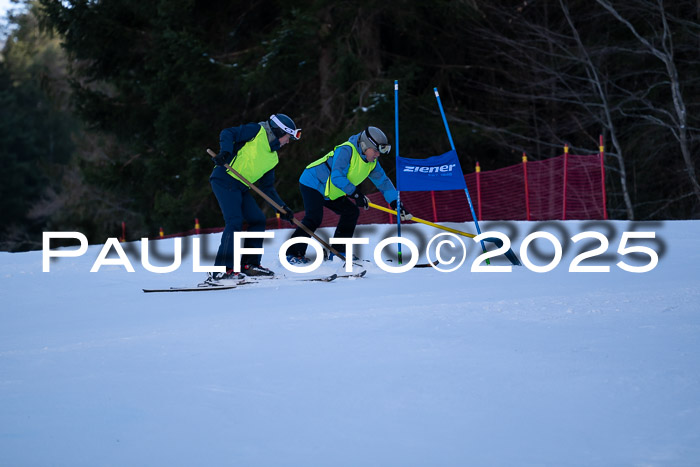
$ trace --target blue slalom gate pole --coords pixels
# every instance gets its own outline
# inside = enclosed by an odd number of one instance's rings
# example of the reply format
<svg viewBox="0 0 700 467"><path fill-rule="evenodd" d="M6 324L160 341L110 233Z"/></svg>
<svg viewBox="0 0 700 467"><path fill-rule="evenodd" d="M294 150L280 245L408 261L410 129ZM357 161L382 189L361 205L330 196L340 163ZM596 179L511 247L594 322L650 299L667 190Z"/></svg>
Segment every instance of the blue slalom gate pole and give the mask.
<svg viewBox="0 0 700 467"><path fill-rule="evenodd" d="M395 144L396 150L395 154L396 160L396 173L397 195L397 236L401 238L400 199L400 191L398 190L399 166L399 118L398 95L398 80L395 80L394 86L395 96ZM398 243L398 264L402 266L402 256L401 243Z"/></svg>
<svg viewBox="0 0 700 467"><path fill-rule="evenodd" d="M456 152L456 149L449 128L444 110L441 101L437 88L434 88L434 91L440 111L447 134L452 150ZM478 234L481 234L481 231L478 222L470 195L465 180L465 191L473 219L475 223L476 229ZM485 254L486 250L483 240L479 243L481 243L482 249ZM487 263L491 264L490 263L487 258Z"/></svg>

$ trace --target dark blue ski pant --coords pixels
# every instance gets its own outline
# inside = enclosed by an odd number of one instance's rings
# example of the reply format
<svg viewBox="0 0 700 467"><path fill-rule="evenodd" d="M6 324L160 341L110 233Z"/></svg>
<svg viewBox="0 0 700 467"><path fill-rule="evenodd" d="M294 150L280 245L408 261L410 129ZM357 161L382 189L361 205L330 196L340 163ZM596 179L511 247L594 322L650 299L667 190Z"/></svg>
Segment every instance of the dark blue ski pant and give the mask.
<svg viewBox="0 0 700 467"><path fill-rule="evenodd" d="M211 185L224 217L225 226L215 261L216 266L224 265L229 269L233 269L233 246L234 232L242 230L244 220L248 222L248 232L265 232L266 218L253 197L249 188L223 171L215 171L210 178ZM261 255L250 255L246 254L241 257L241 264L260 265ZM244 239L243 246L247 248L261 248L264 239Z"/></svg>

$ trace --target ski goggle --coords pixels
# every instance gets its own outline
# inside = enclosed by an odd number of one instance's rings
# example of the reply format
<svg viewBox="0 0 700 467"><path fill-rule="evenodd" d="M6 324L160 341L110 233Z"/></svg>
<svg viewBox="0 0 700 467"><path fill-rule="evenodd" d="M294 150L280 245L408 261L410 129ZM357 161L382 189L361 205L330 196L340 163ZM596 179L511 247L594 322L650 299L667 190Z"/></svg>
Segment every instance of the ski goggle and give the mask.
<svg viewBox="0 0 700 467"><path fill-rule="evenodd" d="M298 140L301 138L301 134L302 130L300 129L293 129L288 127L284 124L281 121L277 116L273 114L270 118L271 121L275 123L278 127L286 133L290 135L294 140Z"/></svg>
<svg viewBox="0 0 700 467"><path fill-rule="evenodd" d="M366 135L368 139L379 153L384 155L388 154L391 150L391 145L389 144L381 144L376 141L371 135L369 131L369 127L365 129L365 135Z"/></svg>

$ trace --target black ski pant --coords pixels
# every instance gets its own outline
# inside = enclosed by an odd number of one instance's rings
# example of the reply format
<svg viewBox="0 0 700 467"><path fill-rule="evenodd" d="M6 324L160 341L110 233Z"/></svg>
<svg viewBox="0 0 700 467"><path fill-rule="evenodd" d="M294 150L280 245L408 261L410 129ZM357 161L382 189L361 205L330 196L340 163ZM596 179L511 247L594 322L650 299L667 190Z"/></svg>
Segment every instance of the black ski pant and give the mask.
<svg viewBox="0 0 700 467"><path fill-rule="evenodd" d="M340 216L334 235L337 238L352 238L359 216L359 209L350 199L344 196L335 200L328 200L317 190L300 183L300 189L304 203L305 215L301 222L312 231L315 231L321 224L323 220L323 210L324 206ZM308 244L302 243L298 243L290 247L287 252L288 255L301 256L305 256ZM300 237L310 237L310 235L302 229L298 227L293 233L291 238ZM341 254L345 254L345 245L332 245Z"/></svg>

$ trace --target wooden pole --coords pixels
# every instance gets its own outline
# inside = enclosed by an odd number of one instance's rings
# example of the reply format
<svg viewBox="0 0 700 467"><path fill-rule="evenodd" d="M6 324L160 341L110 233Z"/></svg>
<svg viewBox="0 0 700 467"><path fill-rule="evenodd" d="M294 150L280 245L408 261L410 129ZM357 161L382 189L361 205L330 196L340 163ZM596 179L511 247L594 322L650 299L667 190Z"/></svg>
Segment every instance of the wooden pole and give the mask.
<svg viewBox="0 0 700 467"><path fill-rule="evenodd" d="M279 211L286 214L287 211L256 186L245 179L241 174L236 171L228 164L224 164L225 168L235 175L272 206ZM329 244L319 237L306 226L297 219L293 218L293 223L319 242L335 255L339 257L344 261L346 261L345 255L340 253ZM212 158L218 155L208 148L207 151Z"/></svg>

